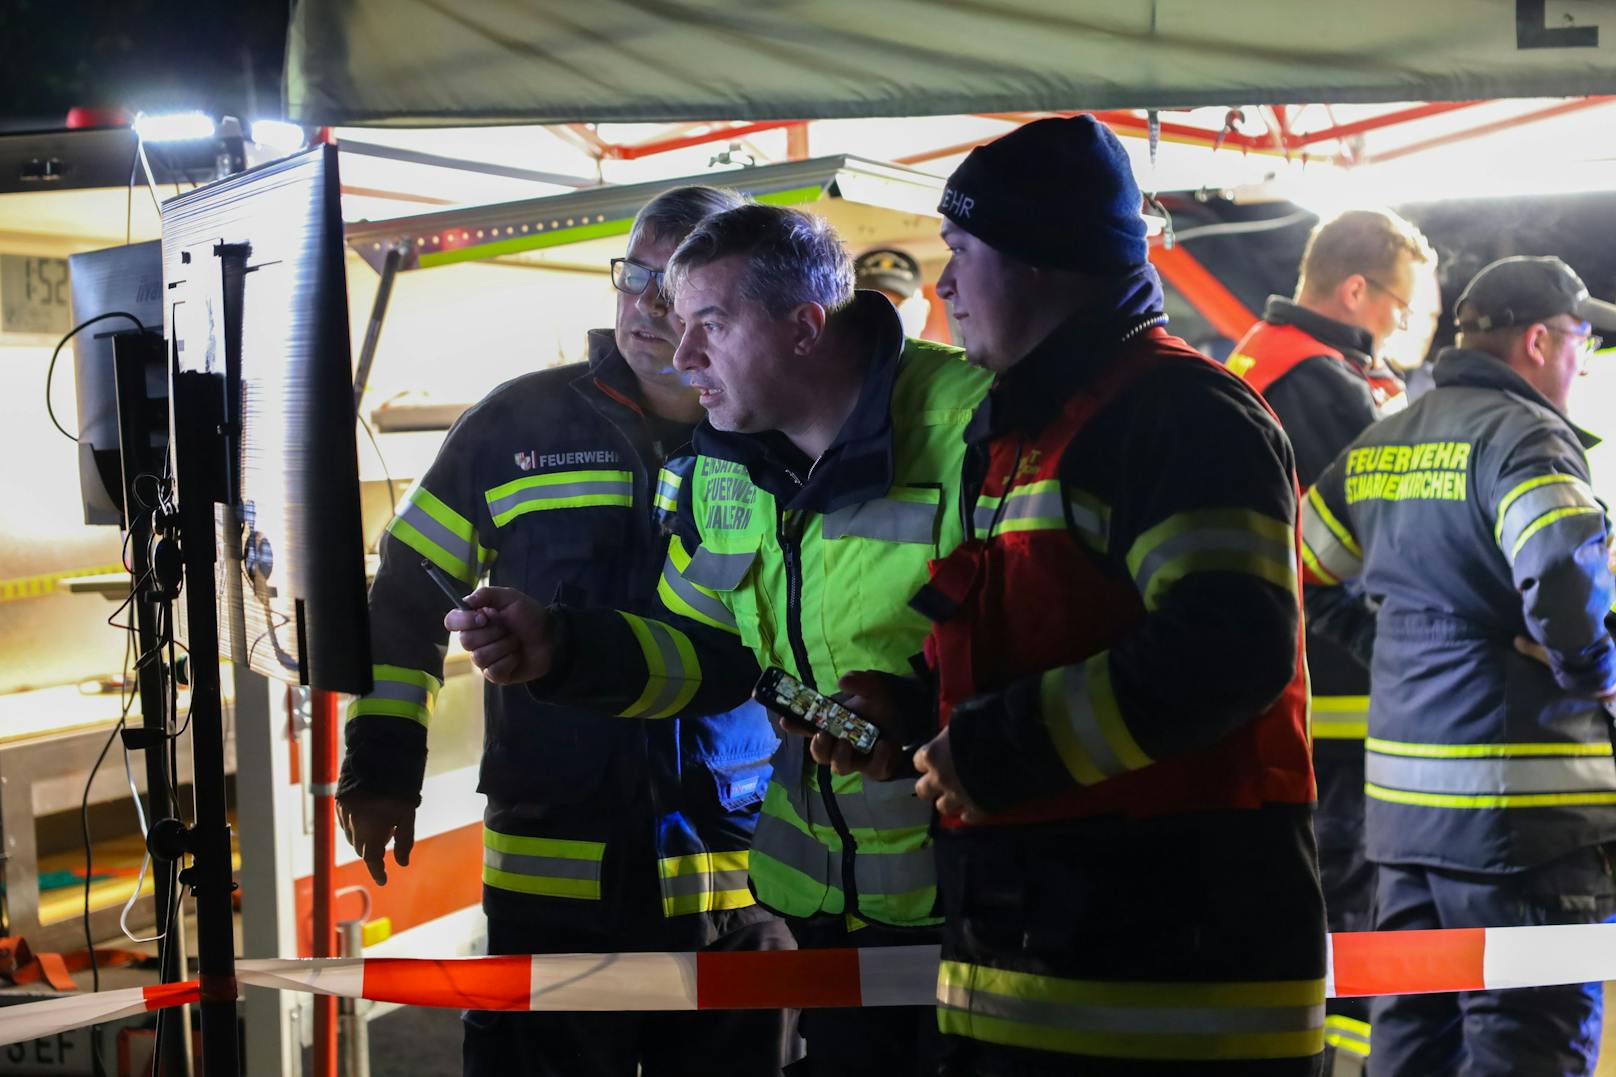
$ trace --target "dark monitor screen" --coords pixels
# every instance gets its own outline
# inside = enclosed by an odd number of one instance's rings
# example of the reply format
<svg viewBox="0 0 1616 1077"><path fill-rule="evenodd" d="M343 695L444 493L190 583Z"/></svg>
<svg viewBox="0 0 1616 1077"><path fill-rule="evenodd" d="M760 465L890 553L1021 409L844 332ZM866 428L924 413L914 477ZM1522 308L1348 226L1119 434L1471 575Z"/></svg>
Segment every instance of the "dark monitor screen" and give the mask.
<svg viewBox="0 0 1616 1077"><path fill-rule="evenodd" d="M112 336L138 330L128 319L110 317L79 332L73 339L81 491L86 524L120 524L123 496L119 449L119 430L113 359ZM151 332L161 334L164 323L161 244L153 241L70 255L68 259L74 322L78 324L119 311L134 316ZM166 394L166 385L148 385L148 392L159 398ZM167 438L153 438L159 459Z"/></svg>
<svg viewBox="0 0 1616 1077"><path fill-rule="evenodd" d="M370 688L370 662L342 226L336 149L324 146L207 185L163 203L163 270L168 331L175 372L205 372L222 377L228 437L223 464L227 488L216 511L220 651L272 678L338 691L361 693Z"/></svg>

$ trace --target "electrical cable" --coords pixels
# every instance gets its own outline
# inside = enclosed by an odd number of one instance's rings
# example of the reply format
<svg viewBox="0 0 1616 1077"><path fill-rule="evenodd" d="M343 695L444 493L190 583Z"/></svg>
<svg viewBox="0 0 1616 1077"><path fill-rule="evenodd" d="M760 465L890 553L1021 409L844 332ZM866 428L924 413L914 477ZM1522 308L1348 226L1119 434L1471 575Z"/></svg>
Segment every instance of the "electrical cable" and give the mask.
<svg viewBox="0 0 1616 1077"><path fill-rule="evenodd" d="M77 435L67 432L55 416L51 395L51 389L54 371L61 350L73 336L85 328L100 321L116 317L125 318L134 323L143 333L148 329L135 315L121 311L112 311L91 318L75 326L67 332L55 346L47 370L45 397L47 412L53 424L63 436L76 443L78 439Z"/></svg>
<svg viewBox="0 0 1616 1077"><path fill-rule="evenodd" d="M1242 222L1227 222L1197 226L1176 231L1176 238L1178 242L1199 238L1252 234L1286 228L1310 220L1316 220L1318 215L1310 211L1302 210L1282 217Z"/></svg>
<svg viewBox="0 0 1616 1077"><path fill-rule="evenodd" d="M93 870L93 849L88 810L89 798L95 777L113 742L122 732L134 697L130 694L123 703L123 712L104 744L87 778L81 800L81 831L84 847L85 867L82 926L92 974L92 990L96 992L100 990L98 961L94 946L90 899ZM125 668L127 674L129 653L132 649L132 641L126 637Z"/></svg>
<svg viewBox="0 0 1616 1077"><path fill-rule="evenodd" d="M397 507L396 493L393 480L375 434L367 421L361 416L356 416L360 425L364 430L375 452L385 478L389 494L391 514L396 515Z"/></svg>

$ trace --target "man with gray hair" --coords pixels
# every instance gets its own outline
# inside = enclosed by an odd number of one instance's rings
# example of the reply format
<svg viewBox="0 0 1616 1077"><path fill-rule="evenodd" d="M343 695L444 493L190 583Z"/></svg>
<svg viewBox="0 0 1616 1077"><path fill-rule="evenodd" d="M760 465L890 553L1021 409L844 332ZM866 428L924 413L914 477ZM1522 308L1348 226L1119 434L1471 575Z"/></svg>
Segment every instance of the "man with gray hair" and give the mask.
<svg viewBox="0 0 1616 1077"><path fill-rule="evenodd" d="M695 186L672 189L647 203L635 221L624 257L611 260L616 326L589 333L589 362L525 374L497 388L454 425L430 469L406 495L381 542L382 564L370 596L376 688L351 706L338 806L344 828L378 885L386 885L385 850L391 839L400 868L410 863L427 750L427 724L443 677L449 599L428 577L429 565L470 591L483 576L563 601L648 611L667 544L656 507L659 470L687 441L701 408L671 364L680 338L661 287L668 257L702 217L740 204L731 191ZM485 745L478 790L486 795L482 880L491 954L790 948L791 937L745 888L743 867L777 740L761 709L738 700L670 722L599 721L586 707L542 708L523 689L487 685L485 695ZM778 1074L790 1042L789 1020L779 1009L691 1014L466 1012L465 1073L632 1077L636 1074ZM466 864L437 862L423 866L436 874L463 871Z"/></svg>
<svg viewBox="0 0 1616 1077"><path fill-rule="evenodd" d="M611 609L549 608L512 590L480 589L446 619L485 676L499 684L528 684L540 699L634 718L716 712L745 698L763 668L777 667L814 689L848 692L852 706L874 685L900 691L929 626L907 601L928 580L928 565L962 541L962 522L953 511L961 475L964 423L992 380L951 348L905 338L892 305L877 294L852 290L852 266L838 238L825 222L794 210L750 204L709 217L681 244L670 264L675 313L685 331L673 363L696 389L707 419L696 428L694 468L664 481L664 493L676 506L675 533L657 592L664 608L654 619ZM928 804L916 799L904 747L930 734L928 729L884 728L863 773L832 773L833 739L810 728L788 726L766 795L749 860L750 883L760 902L785 916L801 947L875 946L935 942L939 916ZM932 1007L892 1007L866 996L868 1008L804 1010L800 1022L808 1057L789 1073L890 1076L936 1072L938 1035Z"/></svg>

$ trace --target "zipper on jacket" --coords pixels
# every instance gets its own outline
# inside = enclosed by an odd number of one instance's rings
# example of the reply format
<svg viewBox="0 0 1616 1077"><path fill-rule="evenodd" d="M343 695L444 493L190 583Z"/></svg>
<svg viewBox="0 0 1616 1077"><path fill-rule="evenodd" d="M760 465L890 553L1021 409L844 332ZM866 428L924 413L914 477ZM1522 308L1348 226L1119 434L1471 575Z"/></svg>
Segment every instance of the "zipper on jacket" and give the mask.
<svg viewBox="0 0 1616 1077"><path fill-rule="evenodd" d="M780 513L777 532L786 573L787 595L787 632L799 678L806 686L818 690L802 629L802 581L801 540L805 517L802 513L785 510ZM816 765L816 776L821 800L829 818L842 843L842 885L844 897L844 914L858 915L859 902L855 868L857 844L835 798L832 788L833 776L829 765Z"/></svg>

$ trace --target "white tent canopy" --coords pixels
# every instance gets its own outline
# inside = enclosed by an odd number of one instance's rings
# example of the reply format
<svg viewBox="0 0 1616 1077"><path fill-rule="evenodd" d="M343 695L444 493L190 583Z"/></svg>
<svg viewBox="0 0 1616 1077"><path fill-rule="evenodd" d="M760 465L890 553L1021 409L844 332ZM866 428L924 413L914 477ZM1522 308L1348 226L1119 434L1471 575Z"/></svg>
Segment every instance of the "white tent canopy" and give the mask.
<svg viewBox="0 0 1616 1077"><path fill-rule="evenodd" d="M538 0L302 0L293 8L284 99L289 118L310 124L423 125L921 116L991 111L1173 107L1243 103L1430 101L1616 93L1616 12L1598 0L1356 0L1352 3L1299 5L1292 0L1007 0L940 4L930 0L694 0L650 4L632 0Z"/></svg>

